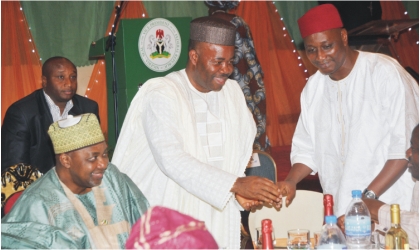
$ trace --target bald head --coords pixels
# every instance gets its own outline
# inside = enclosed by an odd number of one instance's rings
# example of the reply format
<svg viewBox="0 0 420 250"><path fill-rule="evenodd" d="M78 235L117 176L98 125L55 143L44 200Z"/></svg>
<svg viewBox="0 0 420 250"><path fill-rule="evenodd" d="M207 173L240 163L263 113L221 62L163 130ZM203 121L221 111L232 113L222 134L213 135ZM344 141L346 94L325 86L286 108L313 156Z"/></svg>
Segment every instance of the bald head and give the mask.
<svg viewBox="0 0 420 250"><path fill-rule="evenodd" d="M58 56L54 57L52 57L48 59L43 63L42 70L42 75L45 76L49 76L54 68L59 67L57 66L61 65L65 63L68 63L72 65L77 72L77 69L75 65L68 59L64 57Z"/></svg>
<svg viewBox="0 0 420 250"><path fill-rule="evenodd" d="M419 144L419 125L417 125L413 130L411 140L411 144L412 148L416 148L418 152Z"/></svg>
<svg viewBox="0 0 420 250"><path fill-rule="evenodd" d="M414 137L418 139L419 135L419 125L418 125L414 128L412 137L414 138Z"/></svg>
<svg viewBox="0 0 420 250"><path fill-rule="evenodd" d="M419 180L419 125L417 125L413 130L411 140L411 145L409 149L407 150L406 155L409 161L408 167L411 173L413 179L418 180Z"/></svg>
<svg viewBox="0 0 420 250"><path fill-rule="evenodd" d="M42 70L42 85L45 92L60 109L61 112L63 112L66 105L69 100L73 98L76 93L77 89L77 69L75 65L68 59L63 57L52 57L47 60L43 65Z"/></svg>

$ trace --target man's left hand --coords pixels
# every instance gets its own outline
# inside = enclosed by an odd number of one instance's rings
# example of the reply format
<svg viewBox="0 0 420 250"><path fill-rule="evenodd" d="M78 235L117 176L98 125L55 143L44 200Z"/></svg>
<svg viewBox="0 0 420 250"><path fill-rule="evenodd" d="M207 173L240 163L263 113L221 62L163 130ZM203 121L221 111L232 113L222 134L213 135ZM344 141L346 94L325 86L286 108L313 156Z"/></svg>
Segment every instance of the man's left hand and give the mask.
<svg viewBox="0 0 420 250"><path fill-rule="evenodd" d="M235 197L238 202L244 209L248 211L254 209L260 205L261 205L264 203L256 200L248 199L238 194L235 194Z"/></svg>

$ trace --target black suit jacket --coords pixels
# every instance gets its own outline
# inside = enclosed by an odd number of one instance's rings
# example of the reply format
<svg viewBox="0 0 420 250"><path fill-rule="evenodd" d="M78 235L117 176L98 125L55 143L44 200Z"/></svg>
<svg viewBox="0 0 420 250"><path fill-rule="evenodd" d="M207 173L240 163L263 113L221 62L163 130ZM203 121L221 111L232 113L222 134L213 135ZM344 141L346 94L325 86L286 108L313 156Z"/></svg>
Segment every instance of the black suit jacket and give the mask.
<svg viewBox="0 0 420 250"><path fill-rule="evenodd" d="M49 127L53 122L52 116L50 111L42 89L40 89L14 103L8 108L1 129L1 169L2 171L9 167L18 163L24 163L29 164L39 169L42 173L46 173L50 169L55 166L55 155L52 143L47 132ZM78 115L86 113L92 113L96 114L99 120L99 112L98 104L94 101L79 95L75 95L72 99L73 103L73 107L69 112L70 115Z"/></svg>

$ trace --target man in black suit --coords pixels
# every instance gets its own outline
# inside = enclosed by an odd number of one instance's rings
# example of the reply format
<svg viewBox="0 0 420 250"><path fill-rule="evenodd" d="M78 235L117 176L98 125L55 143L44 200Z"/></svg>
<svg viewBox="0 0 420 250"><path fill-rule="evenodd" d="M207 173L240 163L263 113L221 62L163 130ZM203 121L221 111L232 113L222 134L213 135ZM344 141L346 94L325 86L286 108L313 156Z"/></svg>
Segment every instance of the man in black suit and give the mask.
<svg viewBox="0 0 420 250"><path fill-rule="evenodd" d="M42 72L42 84L43 88L36 91L12 104L7 111L1 129L1 167L2 171L9 167L18 163L25 163L37 168L44 174L55 165L55 156L52 144L47 132L49 126L54 122L65 118L69 115L78 115L86 113L94 113L99 119L98 104L94 101L76 94L77 86L77 70L74 64L66 58L62 57L52 57L43 63Z"/></svg>

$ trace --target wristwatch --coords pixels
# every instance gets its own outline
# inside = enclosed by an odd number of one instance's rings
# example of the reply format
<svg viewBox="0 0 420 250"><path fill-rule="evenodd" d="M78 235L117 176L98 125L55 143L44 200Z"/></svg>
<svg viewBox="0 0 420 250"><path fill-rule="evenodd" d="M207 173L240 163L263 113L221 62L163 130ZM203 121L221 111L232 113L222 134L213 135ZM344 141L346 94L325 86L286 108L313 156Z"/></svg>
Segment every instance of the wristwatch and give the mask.
<svg viewBox="0 0 420 250"><path fill-rule="evenodd" d="M378 199L378 196L373 192L375 191L369 190L366 188L363 192L363 197L371 199Z"/></svg>

